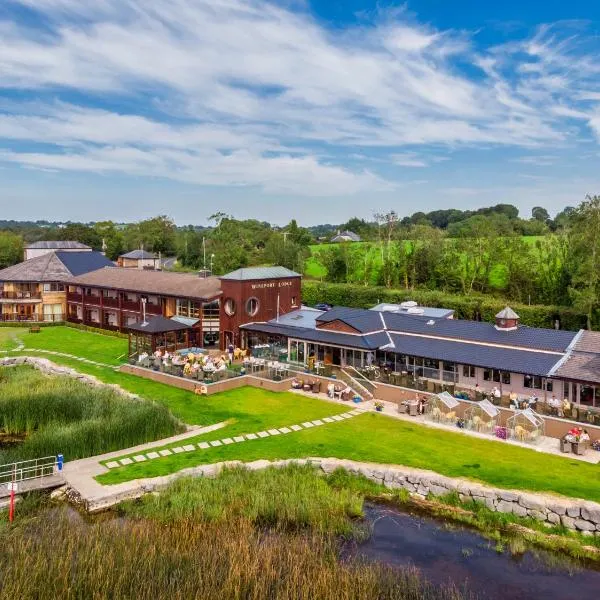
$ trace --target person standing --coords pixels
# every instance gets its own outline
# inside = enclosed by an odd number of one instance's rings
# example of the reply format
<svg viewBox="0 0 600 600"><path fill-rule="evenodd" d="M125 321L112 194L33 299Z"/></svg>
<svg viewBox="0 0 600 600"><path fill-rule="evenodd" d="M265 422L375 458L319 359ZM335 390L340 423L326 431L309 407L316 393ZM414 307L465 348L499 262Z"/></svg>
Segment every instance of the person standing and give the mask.
<svg viewBox="0 0 600 600"><path fill-rule="evenodd" d="M231 365L233 363L234 353L234 347L232 343L231 342L228 346L229 365Z"/></svg>

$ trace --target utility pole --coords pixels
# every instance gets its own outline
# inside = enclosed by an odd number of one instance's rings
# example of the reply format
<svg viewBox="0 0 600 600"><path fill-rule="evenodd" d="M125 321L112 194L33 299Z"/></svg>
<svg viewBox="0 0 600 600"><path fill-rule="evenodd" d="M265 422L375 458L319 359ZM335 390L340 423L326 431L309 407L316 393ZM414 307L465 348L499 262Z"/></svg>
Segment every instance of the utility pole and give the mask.
<svg viewBox="0 0 600 600"><path fill-rule="evenodd" d="M204 235L202 239L203 255L203 268L205 272L206 270L206 248L205 239Z"/></svg>

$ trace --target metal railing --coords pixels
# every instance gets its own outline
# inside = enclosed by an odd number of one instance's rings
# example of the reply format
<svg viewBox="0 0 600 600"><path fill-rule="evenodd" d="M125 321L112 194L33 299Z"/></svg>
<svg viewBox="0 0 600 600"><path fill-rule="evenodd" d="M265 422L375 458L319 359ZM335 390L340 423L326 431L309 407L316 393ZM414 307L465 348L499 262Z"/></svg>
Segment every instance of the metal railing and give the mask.
<svg viewBox="0 0 600 600"><path fill-rule="evenodd" d="M50 456L41 458L0 465L0 485L36 479L55 474L59 470L59 461L57 456Z"/></svg>

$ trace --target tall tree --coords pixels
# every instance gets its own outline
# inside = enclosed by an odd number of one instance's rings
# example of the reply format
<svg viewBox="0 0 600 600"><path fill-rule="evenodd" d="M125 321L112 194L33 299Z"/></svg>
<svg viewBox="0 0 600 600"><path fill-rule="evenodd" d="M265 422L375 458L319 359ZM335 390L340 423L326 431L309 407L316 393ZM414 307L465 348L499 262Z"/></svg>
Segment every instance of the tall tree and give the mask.
<svg viewBox="0 0 600 600"><path fill-rule="evenodd" d="M593 315L600 302L600 196L587 196L585 201L577 208L573 216L570 234L570 248L571 252L570 263L572 275L572 281L569 290L573 305L586 313L588 330L592 328Z"/></svg>
<svg viewBox="0 0 600 600"><path fill-rule="evenodd" d="M537 206L532 209L532 219L539 221L543 223L546 223L550 220L550 216L548 212L544 207Z"/></svg>
<svg viewBox="0 0 600 600"><path fill-rule="evenodd" d="M18 263L23 260L24 246L22 236L9 232L0 232L0 270Z"/></svg>

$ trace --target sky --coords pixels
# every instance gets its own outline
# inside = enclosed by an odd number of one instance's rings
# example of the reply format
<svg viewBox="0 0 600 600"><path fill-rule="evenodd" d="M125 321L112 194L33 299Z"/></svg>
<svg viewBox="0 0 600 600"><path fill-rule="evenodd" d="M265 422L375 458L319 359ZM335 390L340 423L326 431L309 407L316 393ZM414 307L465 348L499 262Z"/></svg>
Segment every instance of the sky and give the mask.
<svg viewBox="0 0 600 600"><path fill-rule="evenodd" d="M295 217L301 224L340 223L355 215L369 220L374 213L395 209L401 216L443 208L469 209L500 203L514 203L525 217L539 204L554 213L600 191L600 3L595 0L506 0L502 2L417 0L401 3L366 0L78 0L1 0L0 11L0 219L103 220L130 221L165 213L179 224L205 224L216 211L283 224Z"/></svg>

